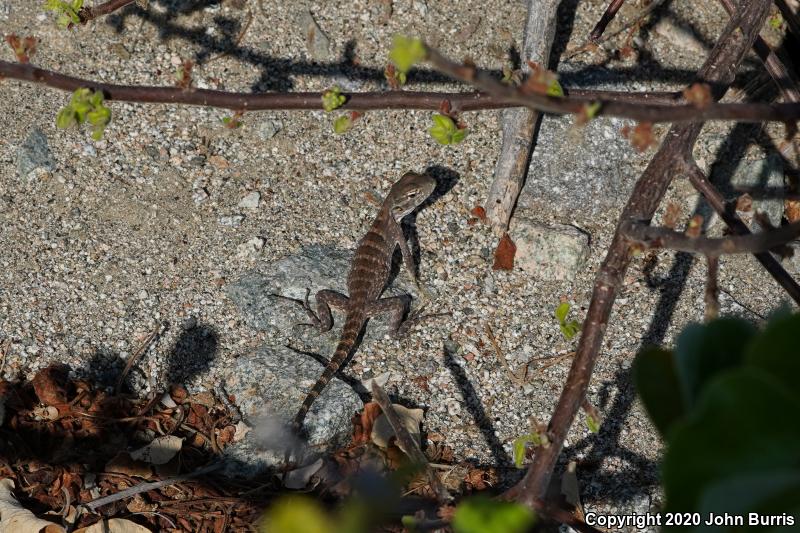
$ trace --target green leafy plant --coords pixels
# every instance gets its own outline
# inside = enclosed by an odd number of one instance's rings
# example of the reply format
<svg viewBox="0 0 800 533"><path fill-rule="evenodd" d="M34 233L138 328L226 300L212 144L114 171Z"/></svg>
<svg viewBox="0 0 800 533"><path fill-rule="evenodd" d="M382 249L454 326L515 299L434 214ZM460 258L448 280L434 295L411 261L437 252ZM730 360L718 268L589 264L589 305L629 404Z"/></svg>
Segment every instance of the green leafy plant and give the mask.
<svg viewBox="0 0 800 533"><path fill-rule="evenodd" d="M456 509L452 522L453 532L458 533L522 533L528 531L536 521L536 517L531 509L520 504L510 502L491 500L481 495L461 502Z"/></svg>
<svg viewBox="0 0 800 533"><path fill-rule="evenodd" d="M104 94L100 91L96 91L86 88L80 88L73 93L68 105L61 109L57 114L56 123L58 128L64 129L88 122L92 127L92 139L97 140L101 139L105 128L111 119L111 110L104 105Z"/></svg>
<svg viewBox="0 0 800 533"><path fill-rule="evenodd" d="M667 448L662 467L667 512L696 513L705 518L711 513L742 516L748 526L749 513L782 516L800 513L800 463L798 459L800 392L797 382L800 372L800 316L781 313L772 318L761 333L747 321L736 318L722 318L703 325L690 325L679 335L675 350L648 348L638 354L632 369L637 390L650 417L666 441ZM694 521L673 529L685 531L700 529ZM717 531L734 531L736 526L725 526Z"/></svg>
<svg viewBox="0 0 800 533"><path fill-rule="evenodd" d="M72 24L79 24L81 21L79 16L79 12L83 5L83 0L72 0L71 2L62 0L45 0L44 8L58 14L57 23L60 27L65 28L69 27Z"/></svg>
<svg viewBox="0 0 800 533"><path fill-rule="evenodd" d="M768 18L768 22L771 27L776 30L780 29L784 21L780 14L781 13L776 13Z"/></svg>
<svg viewBox="0 0 800 533"><path fill-rule="evenodd" d="M405 83L405 74L417 63L424 60L427 56L427 51L424 44L419 38L413 38L398 34L393 37L393 45L388 57L395 67L397 73L403 74L403 83Z"/></svg>
<svg viewBox="0 0 800 533"><path fill-rule="evenodd" d="M570 304L567 302L562 302L555 310L555 316L559 324L560 329L563 335L567 340L571 340L581 329L580 323L575 320L567 321L567 317L571 308Z"/></svg>
<svg viewBox="0 0 800 533"><path fill-rule="evenodd" d="M459 128L453 119L446 115L435 113L432 118L435 125L428 130L431 136L438 142L443 145L456 144L462 142L466 136L467 132L467 128Z"/></svg>
<svg viewBox="0 0 800 533"><path fill-rule="evenodd" d="M531 444L538 446L542 445L545 441L546 437L537 433L529 433L516 438L514 440L512 445L513 449L513 458L516 468L522 468L525 457L525 453L528 445Z"/></svg>
<svg viewBox="0 0 800 533"><path fill-rule="evenodd" d="M593 415L587 414L586 417L586 424L588 428L591 433L597 433L600 428L599 422Z"/></svg>
<svg viewBox="0 0 800 533"><path fill-rule="evenodd" d="M322 96L323 109L327 112L331 112L340 107L346 102L346 97L342 95L339 86L334 86L334 87L324 92Z"/></svg>

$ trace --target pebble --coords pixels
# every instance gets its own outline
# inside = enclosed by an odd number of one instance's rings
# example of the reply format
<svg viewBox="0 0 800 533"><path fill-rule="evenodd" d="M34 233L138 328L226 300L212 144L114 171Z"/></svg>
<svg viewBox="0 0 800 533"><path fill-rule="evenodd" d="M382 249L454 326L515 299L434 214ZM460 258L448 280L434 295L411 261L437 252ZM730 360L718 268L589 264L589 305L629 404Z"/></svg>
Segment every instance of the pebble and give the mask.
<svg viewBox="0 0 800 533"><path fill-rule="evenodd" d="M245 209L255 209L259 207L261 196L258 191L251 191L246 195L242 198L238 204L239 207Z"/></svg>
<svg viewBox="0 0 800 533"><path fill-rule="evenodd" d="M234 227L238 227L242 222L245 218L245 216L240 214L234 214L232 215L227 215L219 217L218 221L220 225Z"/></svg>

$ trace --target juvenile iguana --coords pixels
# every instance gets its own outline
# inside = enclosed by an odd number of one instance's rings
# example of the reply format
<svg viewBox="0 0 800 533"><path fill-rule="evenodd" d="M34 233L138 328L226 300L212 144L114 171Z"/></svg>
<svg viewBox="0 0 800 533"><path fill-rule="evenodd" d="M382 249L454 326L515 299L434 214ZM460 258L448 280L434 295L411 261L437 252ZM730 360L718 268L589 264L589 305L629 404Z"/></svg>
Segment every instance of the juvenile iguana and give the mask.
<svg viewBox="0 0 800 533"><path fill-rule="evenodd" d="M437 182L428 175L408 172L393 185L368 232L360 241L352 261L347 283L349 297L335 291L324 289L316 293L316 314L309 305L307 292L303 305L313 324L323 332L332 329L333 321L330 308L334 307L345 311L346 316L338 345L323 373L307 395L293 421L293 429L299 430L311 406L350 354L361 331L370 317L388 313L391 318L391 330L396 334L402 332L412 321L402 322L408 301L407 297L380 298L388 280L394 253L398 246L401 250L403 262L423 297L428 296L418 281L413 258L400 225L402 219L425 201L435 188Z"/></svg>

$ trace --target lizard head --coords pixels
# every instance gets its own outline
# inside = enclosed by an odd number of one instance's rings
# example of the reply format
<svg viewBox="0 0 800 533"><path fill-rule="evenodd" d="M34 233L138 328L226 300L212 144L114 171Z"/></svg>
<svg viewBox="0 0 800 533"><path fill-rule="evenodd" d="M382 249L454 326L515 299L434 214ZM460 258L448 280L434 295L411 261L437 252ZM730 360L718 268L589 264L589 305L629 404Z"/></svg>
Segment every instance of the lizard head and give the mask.
<svg viewBox="0 0 800 533"><path fill-rule="evenodd" d="M436 186L436 180L425 174L419 174L412 172L407 172L393 185L386 199L386 203L393 218L398 222L424 202L433 191Z"/></svg>

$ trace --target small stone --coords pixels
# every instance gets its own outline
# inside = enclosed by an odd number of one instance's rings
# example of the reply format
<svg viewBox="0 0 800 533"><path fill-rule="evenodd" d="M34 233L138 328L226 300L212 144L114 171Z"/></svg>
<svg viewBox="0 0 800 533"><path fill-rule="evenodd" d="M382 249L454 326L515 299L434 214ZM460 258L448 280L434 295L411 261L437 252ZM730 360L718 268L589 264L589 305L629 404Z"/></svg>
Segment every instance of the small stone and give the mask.
<svg viewBox="0 0 800 533"><path fill-rule="evenodd" d="M272 138L283 129L283 124L281 121L270 119L268 119L263 121L256 126L256 130L259 137L263 140L268 140Z"/></svg>
<svg viewBox="0 0 800 533"><path fill-rule="evenodd" d="M311 57L315 59L322 60L327 59L330 54L330 40L314 19L310 11L306 10L301 13L299 21L301 28L304 32L306 39L306 45Z"/></svg>
<svg viewBox="0 0 800 533"><path fill-rule="evenodd" d="M203 203L209 199L209 194L205 188L197 188L192 191L192 199L195 204L199 205Z"/></svg>
<svg viewBox="0 0 800 533"><path fill-rule="evenodd" d="M233 227L237 227L241 224L245 217L244 215L238 214L234 214L232 215L220 216L218 220L220 225Z"/></svg>
<svg viewBox="0 0 800 533"><path fill-rule="evenodd" d="M261 195L258 191L252 191L245 195L238 204L239 208L250 209L256 209L259 207Z"/></svg>
<svg viewBox="0 0 800 533"><path fill-rule="evenodd" d="M17 168L19 177L26 178L32 172L37 169L42 169L47 172L53 172L55 169L55 162L49 148L47 138L41 130L37 128L32 130L28 136L19 148L17 152Z"/></svg>
<svg viewBox="0 0 800 533"><path fill-rule="evenodd" d="M265 244L265 239L261 237L255 237L241 244L237 248L237 257L242 258L251 257L257 255L263 248Z"/></svg>
<svg viewBox="0 0 800 533"><path fill-rule="evenodd" d="M412 5L415 10L423 17L427 15L428 11L428 6L425 0L413 0Z"/></svg>
<svg viewBox="0 0 800 533"><path fill-rule="evenodd" d="M87 156L94 157L98 154L94 146L90 144L86 144L83 148L83 154Z"/></svg>
<svg viewBox="0 0 800 533"><path fill-rule="evenodd" d="M217 168L222 169L228 168L230 165L228 161L223 157L218 155L214 155L210 157L209 156L208 160L211 164Z"/></svg>
<svg viewBox="0 0 800 533"><path fill-rule="evenodd" d="M516 246L515 265L538 278L546 280L573 280L583 267L589 255L589 235L572 225L545 225L536 223L523 217L517 217L512 222L509 233Z"/></svg>

